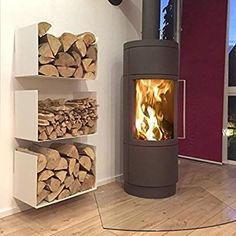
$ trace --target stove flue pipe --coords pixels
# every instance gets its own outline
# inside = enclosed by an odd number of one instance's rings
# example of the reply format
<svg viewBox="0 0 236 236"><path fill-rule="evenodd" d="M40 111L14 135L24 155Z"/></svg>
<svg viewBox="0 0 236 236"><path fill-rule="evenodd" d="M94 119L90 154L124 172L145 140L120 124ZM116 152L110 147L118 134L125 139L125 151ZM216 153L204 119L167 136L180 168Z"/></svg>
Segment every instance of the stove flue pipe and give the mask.
<svg viewBox="0 0 236 236"><path fill-rule="evenodd" d="M143 6L142 29L142 39L159 39L160 35L160 0L143 0Z"/></svg>

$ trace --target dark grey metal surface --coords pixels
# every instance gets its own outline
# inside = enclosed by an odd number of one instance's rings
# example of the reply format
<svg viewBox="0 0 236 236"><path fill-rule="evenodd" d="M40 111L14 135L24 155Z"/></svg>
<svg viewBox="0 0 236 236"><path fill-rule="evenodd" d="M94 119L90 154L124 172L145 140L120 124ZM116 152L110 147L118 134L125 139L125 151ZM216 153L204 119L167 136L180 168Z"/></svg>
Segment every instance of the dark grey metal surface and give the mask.
<svg viewBox="0 0 236 236"><path fill-rule="evenodd" d="M143 8L142 27L142 38L145 39L159 39L160 35L160 0L143 0Z"/></svg>
<svg viewBox="0 0 236 236"><path fill-rule="evenodd" d="M178 87L177 83L178 75L178 44L172 41L146 40L127 42L124 47L124 101L124 173L125 191L129 193L140 197L157 198L169 197L175 193L176 185L178 178L178 171L177 152L178 148L177 131L177 97ZM162 141L146 141L135 139L135 79L166 79L175 81L175 91L174 95L175 103L174 135L173 139Z"/></svg>
<svg viewBox="0 0 236 236"><path fill-rule="evenodd" d="M129 158L128 162L129 170L128 178L129 180L129 184L146 187L160 187L174 185L177 181L178 175L176 171L178 167L177 158L177 145L157 147L139 146L129 145Z"/></svg>
<svg viewBox="0 0 236 236"><path fill-rule="evenodd" d="M178 77L178 45L175 41L161 40L139 40L135 41L129 42L124 45L124 57L126 61L124 64L124 75L143 75L141 74L150 75L169 75L176 76L176 80Z"/></svg>
<svg viewBox="0 0 236 236"><path fill-rule="evenodd" d="M150 187L142 187L134 185L128 184L130 183L125 183L124 186L124 190L129 194L140 197L145 198L157 199L170 197L176 193L176 184L169 186L158 187L154 188Z"/></svg>
<svg viewBox="0 0 236 236"><path fill-rule="evenodd" d="M116 5L116 6L121 4L123 0L108 0L112 5Z"/></svg>

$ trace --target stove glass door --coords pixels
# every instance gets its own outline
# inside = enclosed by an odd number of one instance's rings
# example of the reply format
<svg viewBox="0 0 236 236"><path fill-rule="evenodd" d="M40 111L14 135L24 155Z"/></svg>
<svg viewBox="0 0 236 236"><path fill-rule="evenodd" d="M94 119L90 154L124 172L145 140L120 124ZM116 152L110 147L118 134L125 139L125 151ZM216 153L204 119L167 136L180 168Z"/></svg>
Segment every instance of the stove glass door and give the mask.
<svg viewBox="0 0 236 236"><path fill-rule="evenodd" d="M135 84L135 138L139 140L156 141L168 140L174 138L174 80L158 79L136 79Z"/></svg>

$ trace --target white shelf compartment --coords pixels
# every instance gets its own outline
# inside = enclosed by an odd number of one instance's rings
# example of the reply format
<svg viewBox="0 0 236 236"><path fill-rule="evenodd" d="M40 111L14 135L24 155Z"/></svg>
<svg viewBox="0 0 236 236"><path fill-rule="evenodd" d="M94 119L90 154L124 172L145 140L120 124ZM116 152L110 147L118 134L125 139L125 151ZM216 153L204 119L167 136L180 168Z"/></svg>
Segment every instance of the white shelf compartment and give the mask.
<svg viewBox="0 0 236 236"><path fill-rule="evenodd" d="M38 140L38 101L44 99L48 98L55 99L64 98L66 99L85 98L89 97L97 99L96 96L96 92L78 92L71 95L65 94L61 96L53 94L49 96L40 94L38 90L16 90L15 93L15 138L20 139L36 142L42 143L43 142L52 142L58 140L64 140L73 139L77 138L82 137L92 136L96 134L96 132L92 134L83 135L72 137L66 137L58 138L54 140L46 140L44 141Z"/></svg>
<svg viewBox="0 0 236 236"><path fill-rule="evenodd" d="M95 186L88 190L81 192L75 194L60 200L55 200L51 202L44 201L37 205L37 155L28 154L17 150L16 149L14 159L14 198L15 198L23 202L36 209L38 209L47 206L79 196L92 191L96 190L96 175L95 178ZM85 145L84 144L74 142L73 144L77 146ZM92 147L96 154L96 147L91 145L86 145ZM95 163L95 169L96 167L96 161Z"/></svg>
<svg viewBox="0 0 236 236"><path fill-rule="evenodd" d="M34 24L32 25L26 26L18 29L15 33L15 78L19 79L23 78L36 79L40 79L61 80L84 81L90 81L82 78L77 78L57 77L40 75L38 71L39 71L38 52L38 24ZM95 72L95 80L97 74ZM98 41L98 39L95 40Z"/></svg>

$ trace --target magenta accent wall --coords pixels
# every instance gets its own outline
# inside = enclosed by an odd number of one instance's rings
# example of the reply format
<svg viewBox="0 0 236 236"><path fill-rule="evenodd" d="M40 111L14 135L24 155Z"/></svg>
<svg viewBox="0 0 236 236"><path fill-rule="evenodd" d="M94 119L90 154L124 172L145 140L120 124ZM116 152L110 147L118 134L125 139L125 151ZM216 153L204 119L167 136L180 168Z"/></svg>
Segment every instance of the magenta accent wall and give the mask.
<svg viewBox="0 0 236 236"><path fill-rule="evenodd" d="M222 162L222 134L223 112L224 80L225 55L227 10L227 0L183 0L183 12L181 42L181 54L180 79L187 80L187 94L186 117L186 139L179 142L179 154L192 157L219 162Z"/></svg>

